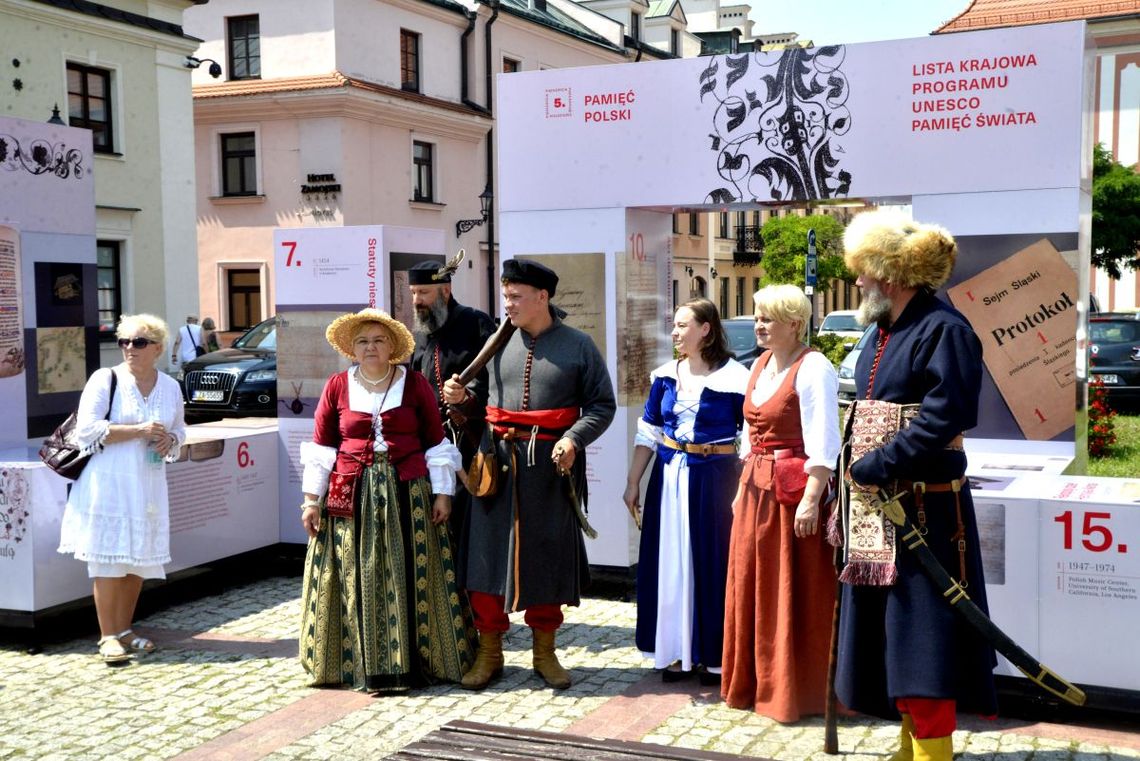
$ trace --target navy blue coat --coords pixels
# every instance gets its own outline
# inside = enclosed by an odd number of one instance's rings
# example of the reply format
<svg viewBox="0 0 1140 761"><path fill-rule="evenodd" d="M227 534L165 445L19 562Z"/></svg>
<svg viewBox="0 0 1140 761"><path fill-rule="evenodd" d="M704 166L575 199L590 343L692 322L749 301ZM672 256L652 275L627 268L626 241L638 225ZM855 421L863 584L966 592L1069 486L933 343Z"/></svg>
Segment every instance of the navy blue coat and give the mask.
<svg viewBox="0 0 1140 761"><path fill-rule="evenodd" d="M896 697L955 698L959 710L987 714L997 713L992 670L997 662L992 648L955 612L925 575L912 553L900 545L897 551L898 582L891 587L844 586L841 607L839 653L836 687L838 698L853 710L886 718L897 718ZM944 448L959 434L976 425L982 370L982 346L963 315L923 290L914 296L890 329L869 396L867 386L881 336L878 329L856 364L857 399L870 398L904 404L921 403L919 415L892 442L852 464L851 475L857 483L878 485L893 490L895 480L941 483L965 476L966 454ZM953 539L958 523L953 493L929 493L925 496L928 545L955 579L960 575L958 545ZM988 610L975 514L968 484L960 492L962 520L966 528L967 594L984 610ZM917 522L912 498L903 501L911 521Z"/></svg>

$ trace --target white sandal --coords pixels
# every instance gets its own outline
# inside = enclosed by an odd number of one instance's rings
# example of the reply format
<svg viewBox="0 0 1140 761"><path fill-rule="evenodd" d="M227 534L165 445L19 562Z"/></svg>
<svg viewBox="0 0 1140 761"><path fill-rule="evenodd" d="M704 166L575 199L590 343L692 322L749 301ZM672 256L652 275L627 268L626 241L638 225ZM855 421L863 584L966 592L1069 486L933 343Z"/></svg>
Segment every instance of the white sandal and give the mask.
<svg viewBox="0 0 1140 761"><path fill-rule="evenodd" d="M132 629L128 629L115 636L127 650L134 652L148 654L154 652L156 648L155 643L146 637L135 636ZM129 642L124 644L122 640L127 637L130 637Z"/></svg>
<svg viewBox="0 0 1140 761"><path fill-rule="evenodd" d="M130 654L116 636L109 635L101 638L98 642L98 652L104 663L110 665L124 662L130 659Z"/></svg>

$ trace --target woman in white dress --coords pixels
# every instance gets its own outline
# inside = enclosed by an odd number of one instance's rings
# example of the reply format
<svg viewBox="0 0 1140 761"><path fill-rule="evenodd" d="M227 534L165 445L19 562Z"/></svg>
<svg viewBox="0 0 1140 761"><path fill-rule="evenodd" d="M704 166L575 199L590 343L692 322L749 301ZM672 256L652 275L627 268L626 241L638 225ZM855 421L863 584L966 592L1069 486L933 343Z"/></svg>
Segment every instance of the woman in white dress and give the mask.
<svg viewBox="0 0 1140 761"><path fill-rule="evenodd" d="M155 646L149 639L134 636L131 625L144 578L165 578L163 566L170 561L168 500L165 463L175 461L185 440L183 401L179 383L156 369L168 336L166 323L151 314L123 315L116 332L124 361L114 367L97 370L86 383L78 407L75 441L92 453L89 463L73 486L62 518L60 550L88 563L100 631L99 654L107 664L124 663L133 652L151 652ZM112 372L116 381L112 397Z"/></svg>

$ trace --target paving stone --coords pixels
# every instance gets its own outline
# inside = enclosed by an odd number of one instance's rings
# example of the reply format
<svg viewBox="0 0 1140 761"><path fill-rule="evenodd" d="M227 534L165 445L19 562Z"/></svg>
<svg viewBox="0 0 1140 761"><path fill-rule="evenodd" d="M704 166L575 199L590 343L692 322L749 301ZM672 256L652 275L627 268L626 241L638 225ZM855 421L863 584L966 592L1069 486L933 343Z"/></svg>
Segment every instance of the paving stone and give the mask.
<svg viewBox="0 0 1140 761"><path fill-rule="evenodd" d="M237 587L212 598L183 603L145 618L139 625L155 632L160 651L123 668L109 669L98 659L93 637L52 644L34 657L15 647L0 650L0 761L76 761L147 761L171 758L212 741L224 742L238 731L314 694L294 654L265 656L264 642L296 641L300 607L300 579L274 578ZM569 690L553 692L531 671L531 633L517 624L505 637L506 672L487 691L471 692L441 684L406 695L376 698L298 739L256 756L274 761L380 758L420 738L445 723L457 719L551 731L564 731L590 715L604 715L611 699L653 683L651 664L633 647L634 604L587 598L579 608L566 609L566 624L558 636L559 656L576 681ZM713 691L705 690L669 704L682 706L639 732L643 742L789 760L835 761L822 752L822 721L815 717L786 727L756 714L724 707ZM968 761L1097 761L1140 758L1139 750L1077 740L1036 737L1021 724L1000 720L964 727L955 734L955 749ZM839 739L844 761L882 761L897 745L898 725L866 718L844 719L840 722Z"/></svg>

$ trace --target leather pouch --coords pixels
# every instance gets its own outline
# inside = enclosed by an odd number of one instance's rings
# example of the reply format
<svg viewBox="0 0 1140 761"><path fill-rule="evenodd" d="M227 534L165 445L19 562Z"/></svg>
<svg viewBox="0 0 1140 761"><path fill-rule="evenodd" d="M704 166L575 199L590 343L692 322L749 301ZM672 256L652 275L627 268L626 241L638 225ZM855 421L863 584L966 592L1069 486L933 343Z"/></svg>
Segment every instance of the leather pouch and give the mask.
<svg viewBox="0 0 1140 761"><path fill-rule="evenodd" d="M467 488L470 494L476 497L490 497L497 493L501 471L499 466L496 446L492 426L487 424L477 450L473 456L467 471Z"/></svg>

